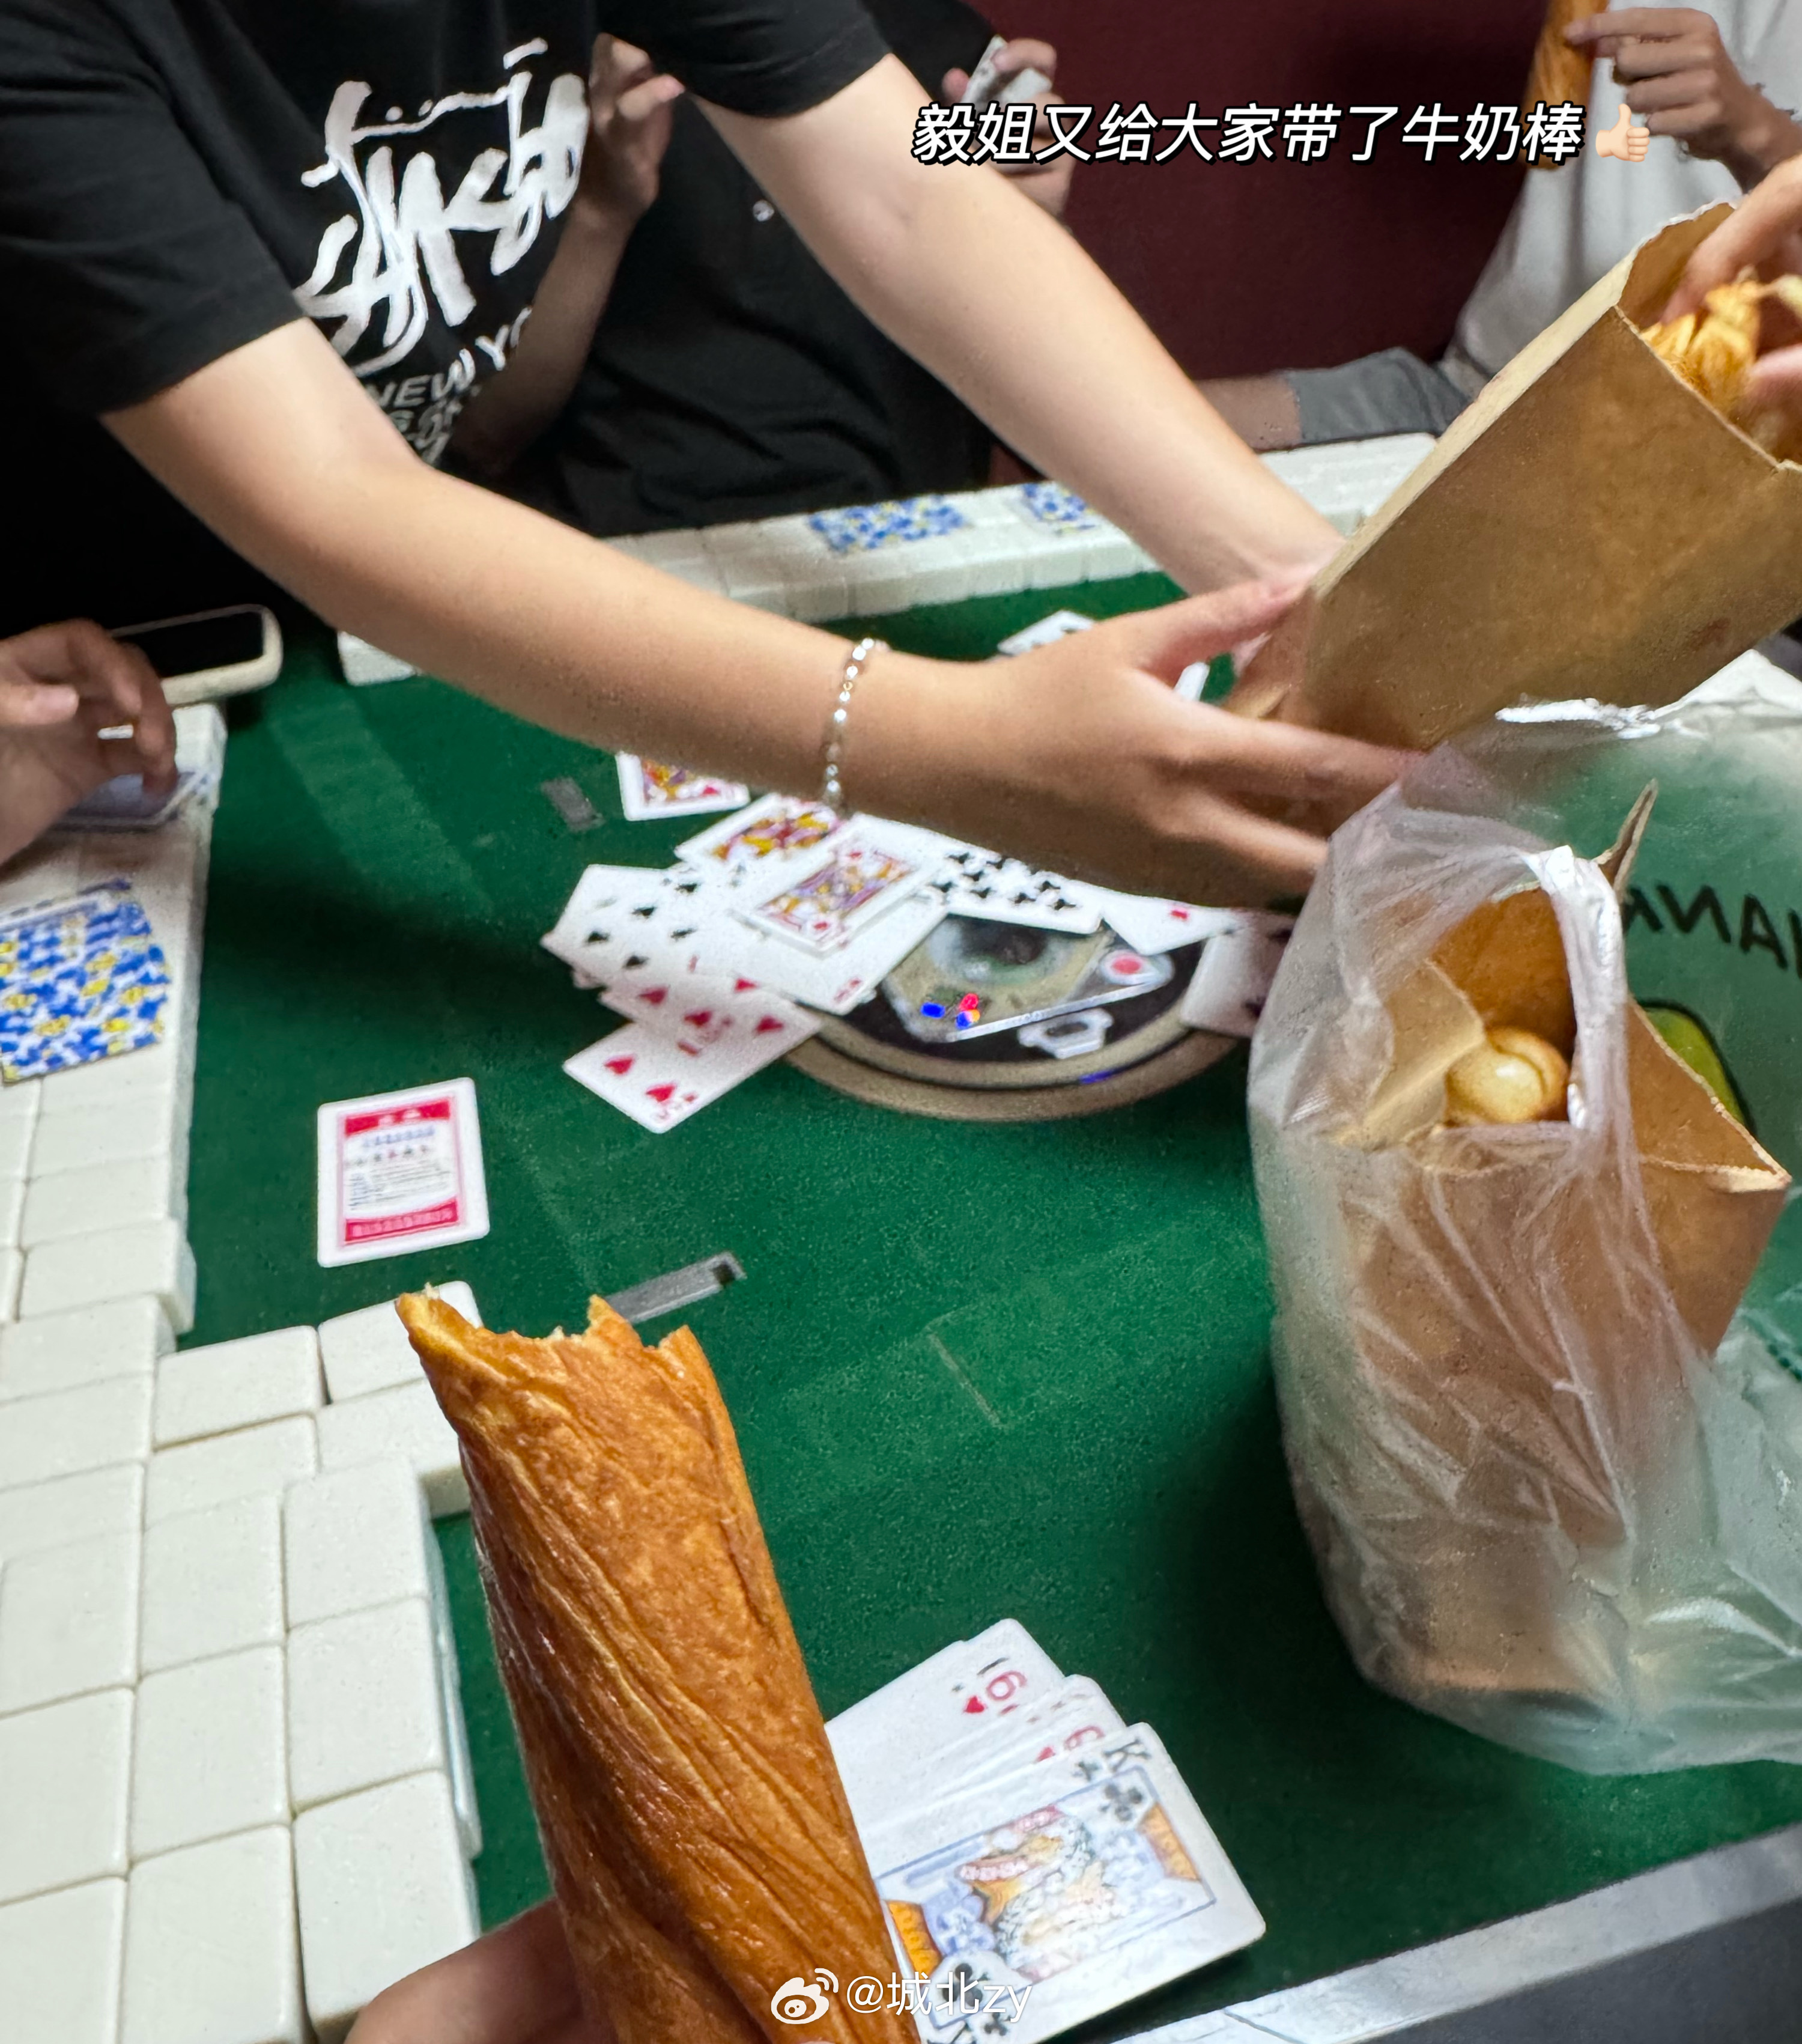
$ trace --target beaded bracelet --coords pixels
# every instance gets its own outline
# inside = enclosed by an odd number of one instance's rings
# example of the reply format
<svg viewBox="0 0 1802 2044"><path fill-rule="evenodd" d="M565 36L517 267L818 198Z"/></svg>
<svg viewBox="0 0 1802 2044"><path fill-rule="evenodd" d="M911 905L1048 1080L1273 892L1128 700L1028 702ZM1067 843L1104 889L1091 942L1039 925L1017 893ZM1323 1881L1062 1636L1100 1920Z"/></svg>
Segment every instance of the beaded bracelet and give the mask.
<svg viewBox="0 0 1802 2044"><path fill-rule="evenodd" d="M837 811L843 808L842 767L845 730L856 685L873 654L889 650L886 643L874 636L865 636L851 648L845 661L842 678L829 720L825 747L822 799L825 805Z"/></svg>

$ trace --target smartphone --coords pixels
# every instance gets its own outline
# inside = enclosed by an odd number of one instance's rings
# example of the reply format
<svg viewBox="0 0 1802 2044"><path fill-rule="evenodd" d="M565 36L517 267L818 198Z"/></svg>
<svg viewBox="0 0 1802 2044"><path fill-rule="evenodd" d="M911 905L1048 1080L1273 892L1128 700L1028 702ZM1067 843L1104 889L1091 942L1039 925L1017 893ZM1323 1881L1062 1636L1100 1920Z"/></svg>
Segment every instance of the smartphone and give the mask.
<svg viewBox="0 0 1802 2044"><path fill-rule="evenodd" d="M140 647L162 681L168 702L178 708L246 693L269 685L279 672L284 653L278 620L266 607L240 605L113 630L113 637Z"/></svg>

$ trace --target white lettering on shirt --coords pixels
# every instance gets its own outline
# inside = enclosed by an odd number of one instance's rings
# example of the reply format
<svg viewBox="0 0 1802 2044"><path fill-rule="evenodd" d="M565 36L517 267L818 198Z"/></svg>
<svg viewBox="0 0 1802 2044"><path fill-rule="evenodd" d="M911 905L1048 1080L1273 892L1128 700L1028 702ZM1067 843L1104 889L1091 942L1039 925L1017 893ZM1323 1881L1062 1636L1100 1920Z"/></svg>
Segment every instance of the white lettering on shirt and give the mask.
<svg viewBox="0 0 1802 2044"><path fill-rule="evenodd" d="M366 382L405 359L436 316L454 329L468 318L477 302L465 275L466 237L487 234L489 275L504 275L532 248L546 218L560 217L575 193L589 121L584 81L569 73L551 79L540 125L526 128L523 113L532 74L515 68L504 85L488 94L454 93L429 105L417 120L358 123L373 87L348 80L335 92L324 125L325 160L303 176L309 188L343 180L356 210L338 217L322 232L312 274L295 294L302 310L327 329L335 348ZM446 376L407 378L384 409L428 460L442 452L450 426L475 379L475 360L466 347ZM434 152L412 140L454 117L493 127L504 119L506 145L477 148L454 190L447 199ZM518 320L499 335L477 343L493 359L503 355L517 335Z"/></svg>

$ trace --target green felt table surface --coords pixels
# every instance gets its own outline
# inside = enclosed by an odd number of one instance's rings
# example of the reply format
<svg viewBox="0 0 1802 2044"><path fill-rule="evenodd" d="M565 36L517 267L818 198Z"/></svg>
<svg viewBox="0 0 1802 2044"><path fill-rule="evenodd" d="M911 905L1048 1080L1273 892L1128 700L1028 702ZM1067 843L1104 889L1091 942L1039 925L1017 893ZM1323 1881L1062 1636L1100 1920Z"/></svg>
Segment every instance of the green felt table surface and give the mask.
<svg viewBox="0 0 1802 2044"><path fill-rule="evenodd" d="M1287 1490L1267 1362L1269 1300L1244 1124L1242 1053L1164 1097L1087 1120L997 1128L905 1117L840 1097L781 1065L668 1135L649 1135L563 1076L562 1061L615 1024L537 943L589 862L666 863L684 826L621 821L612 762L424 679L353 691L339 682L324 638L299 636L279 683L236 706L213 851L193 1139L190 1231L201 1278L194 1344L328 1317L429 1279L467 1278L491 1324L537 1332L581 1319L586 1297L730 1250L747 1278L688 1314L716 1368L822 1708L830 1716L945 1644L1009 1615L1163 1738L1270 1923L1258 1946L1091 2027L1104 2038L1233 2002L1559 1899L1674 1858L1802 1819L1802 1770L1758 1765L1634 1780L1589 1780L1497 1749L1377 1694L1357 1677L1323 1607ZM314 1254L315 1112L320 1102L469 1074L477 1082L493 1224L487 1239L447 1251L324 1270ZM544 1873L482 1615L467 1520L442 1522L486 1843L477 1869L485 1920L497 1922L544 1892ZM882 627L907 648L970 657L1062 603L1098 616L1169 598L1169 584L1152 578L912 611ZM539 790L552 775L573 776L609 820L571 836Z"/></svg>

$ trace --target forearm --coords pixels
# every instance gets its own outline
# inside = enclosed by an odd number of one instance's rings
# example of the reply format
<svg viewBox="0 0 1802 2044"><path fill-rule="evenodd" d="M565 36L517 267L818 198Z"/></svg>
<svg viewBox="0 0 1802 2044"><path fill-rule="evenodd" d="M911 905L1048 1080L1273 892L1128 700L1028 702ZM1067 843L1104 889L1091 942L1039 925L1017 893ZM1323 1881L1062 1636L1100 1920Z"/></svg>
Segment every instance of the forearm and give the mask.
<svg viewBox="0 0 1802 2044"><path fill-rule="evenodd" d="M1723 156L1723 163L1745 191L1750 192L1781 163L1802 154L1802 125L1757 93L1753 116L1741 125L1734 148Z"/></svg>
<svg viewBox="0 0 1802 2044"><path fill-rule="evenodd" d="M459 455L484 476L500 477L558 415L577 385L635 221L612 210L587 207L577 200L505 371L486 382L458 421L454 444Z"/></svg>
<svg viewBox="0 0 1802 2044"><path fill-rule="evenodd" d="M881 66L822 107L785 122L757 121L709 108L709 114L825 264L865 311L959 394L1008 446L1078 490L1137 538L1184 585L1195 589L1325 559L1338 544L1332 528L1268 473L1194 390L1125 302L1070 236L991 171L920 167L908 155L914 93Z"/></svg>
<svg viewBox="0 0 1802 2044"><path fill-rule="evenodd" d="M731 774L752 784L803 793L817 790L825 729L845 648L829 634L696 590L520 505L426 467L357 392L325 341L299 325L241 348L159 398L107 421L127 448L246 556L331 621L519 715L584 741ZM894 657L895 664L943 686L937 663Z"/></svg>

